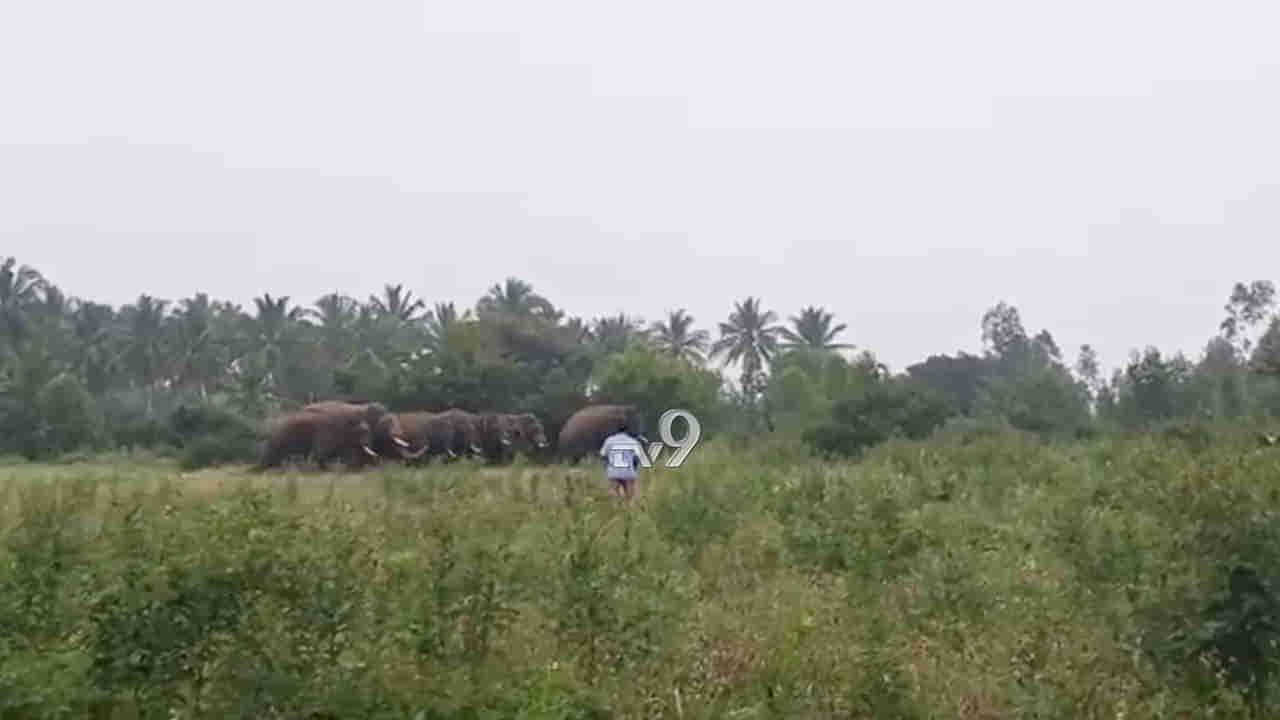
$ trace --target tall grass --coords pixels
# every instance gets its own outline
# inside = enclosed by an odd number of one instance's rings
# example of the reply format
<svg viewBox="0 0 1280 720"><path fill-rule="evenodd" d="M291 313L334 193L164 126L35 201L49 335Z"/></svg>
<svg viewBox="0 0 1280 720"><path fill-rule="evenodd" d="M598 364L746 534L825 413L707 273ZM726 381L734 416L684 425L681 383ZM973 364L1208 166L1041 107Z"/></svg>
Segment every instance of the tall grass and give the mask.
<svg viewBox="0 0 1280 720"><path fill-rule="evenodd" d="M166 461L87 460L73 465L11 464L0 469L0 717L683 718L741 717L992 718L1266 717L1277 713L1280 552L1280 454L1256 451L1235 435L1155 434L1060 446L1006 431L940 434L928 442L889 442L850 465L706 443L680 467L644 471L636 500L626 505L608 494L594 467L392 468L355 474L302 472L254 475L235 467L188 472Z"/></svg>

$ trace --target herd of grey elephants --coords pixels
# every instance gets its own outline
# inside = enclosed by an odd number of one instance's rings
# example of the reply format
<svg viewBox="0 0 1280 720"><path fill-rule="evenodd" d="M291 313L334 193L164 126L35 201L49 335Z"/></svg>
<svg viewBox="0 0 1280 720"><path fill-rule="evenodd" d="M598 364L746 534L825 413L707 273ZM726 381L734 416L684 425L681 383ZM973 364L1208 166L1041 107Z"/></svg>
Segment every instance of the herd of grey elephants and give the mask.
<svg viewBox="0 0 1280 720"><path fill-rule="evenodd" d="M470 456L501 463L519 453L532 454L550 446L541 421L535 414L476 413L456 408L440 411L392 412L379 402L357 403L325 400L270 419L259 469L278 467L293 459L315 461L322 469L335 459L351 470L389 460L409 464L425 463L431 458L447 460ZM637 433L640 429L639 415L633 405L589 405L574 413L559 430L556 458L575 463L583 456L598 449L606 437L625 425Z"/></svg>

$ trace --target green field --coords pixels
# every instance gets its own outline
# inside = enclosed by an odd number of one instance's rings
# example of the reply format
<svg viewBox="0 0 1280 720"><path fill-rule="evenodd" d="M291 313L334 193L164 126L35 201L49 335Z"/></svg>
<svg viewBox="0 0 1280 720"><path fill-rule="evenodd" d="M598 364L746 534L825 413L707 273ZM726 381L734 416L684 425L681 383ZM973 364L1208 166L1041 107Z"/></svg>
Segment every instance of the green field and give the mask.
<svg viewBox="0 0 1280 720"><path fill-rule="evenodd" d="M698 447L682 468L644 471L637 499L628 507L607 493L594 467L445 468L255 474L233 467L186 473L162 460L111 458L68 464L11 464L0 467L3 547L0 575L0 717L417 718L713 718L1104 718L1245 717L1274 713L1277 608L1270 588L1280 569L1280 456L1224 439L1205 446L1154 434L1057 447L1010 431L881 445L859 463L825 464L762 446L741 455L715 442Z"/></svg>

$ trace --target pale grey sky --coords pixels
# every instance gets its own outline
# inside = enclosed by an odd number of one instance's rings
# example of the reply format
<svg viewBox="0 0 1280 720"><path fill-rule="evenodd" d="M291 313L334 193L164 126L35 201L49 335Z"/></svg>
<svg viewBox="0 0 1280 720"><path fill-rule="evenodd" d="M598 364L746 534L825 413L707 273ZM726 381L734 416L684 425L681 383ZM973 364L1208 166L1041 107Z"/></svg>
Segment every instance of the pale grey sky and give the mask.
<svg viewBox="0 0 1280 720"><path fill-rule="evenodd" d="M980 314L1001 299L1018 306L1030 333L1047 327L1072 360L1081 342L1094 344L1108 368L1148 343L1196 356L1217 325L1232 282L1276 278L1280 216L1280 6L1266 2L913 2L463 2L166 2L17 0L0 5L0 253L36 267L71 294L119 305L147 293L173 300L200 291L245 303L263 291L308 303L335 288L361 298L401 282L425 299L470 305L494 283L516 275L572 314L588 317L625 311L652 320L683 306L711 331L741 297L757 295L784 319L809 303L825 306L851 327L845 339L872 350L897 371L931 353L979 350Z"/></svg>

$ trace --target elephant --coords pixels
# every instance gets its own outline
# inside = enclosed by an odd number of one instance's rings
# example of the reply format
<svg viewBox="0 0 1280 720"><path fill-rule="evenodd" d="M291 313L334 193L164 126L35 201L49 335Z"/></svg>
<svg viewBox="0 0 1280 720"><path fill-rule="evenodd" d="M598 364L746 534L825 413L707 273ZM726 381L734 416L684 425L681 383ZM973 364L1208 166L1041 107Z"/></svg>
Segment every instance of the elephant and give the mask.
<svg viewBox="0 0 1280 720"><path fill-rule="evenodd" d="M480 432L480 447L485 458L493 462L498 462L502 461L513 444L513 438L515 426L512 416L498 413L483 413L478 416Z"/></svg>
<svg viewBox="0 0 1280 720"><path fill-rule="evenodd" d="M396 415L389 412L387 408L379 402L358 404L339 401L324 401L308 405L301 411L343 417L355 417L363 419L368 423L373 433L372 447L375 452L373 456L364 458L373 461L383 457L405 460L415 459L425 453L425 448L415 452L410 449L410 443L405 439L403 429Z"/></svg>
<svg viewBox="0 0 1280 720"><path fill-rule="evenodd" d="M411 451L415 456L423 458L439 455L444 455L451 459L457 455L453 449L459 445L457 429L445 418L441 418L438 413L419 411L396 414L404 433L404 436L411 446L419 449Z"/></svg>
<svg viewBox="0 0 1280 720"><path fill-rule="evenodd" d="M359 467L363 457L377 456L372 447L374 434L367 420L358 416L298 411L272 420L268 425L268 435L258 469L277 467L290 457L312 458L324 469L333 458L341 458L348 467Z"/></svg>
<svg viewBox="0 0 1280 720"><path fill-rule="evenodd" d="M469 452L478 456L484 456L482 444L483 434L480 416L470 412L456 408L451 408L437 415L455 429L454 442L451 448L456 454L461 455Z"/></svg>
<svg viewBox="0 0 1280 720"><path fill-rule="evenodd" d="M542 449L547 447L548 443L543 425L533 413L523 413L509 416L513 426L513 446L518 451L529 452L534 449Z"/></svg>
<svg viewBox="0 0 1280 720"><path fill-rule="evenodd" d="M419 449L407 451L415 458L422 456L444 456L449 461L469 453L483 455L482 441L483 437L481 417L459 409L451 409L443 412L419 411L399 414L397 418L411 446Z"/></svg>
<svg viewBox="0 0 1280 720"><path fill-rule="evenodd" d="M641 433L643 420L634 405L601 405L585 406L572 415L561 428L558 438L558 453L561 459L576 464L583 456L597 453L606 438L617 431L624 423L629 427L631 434L635 436L643 443L647 442Z"/></svg>

